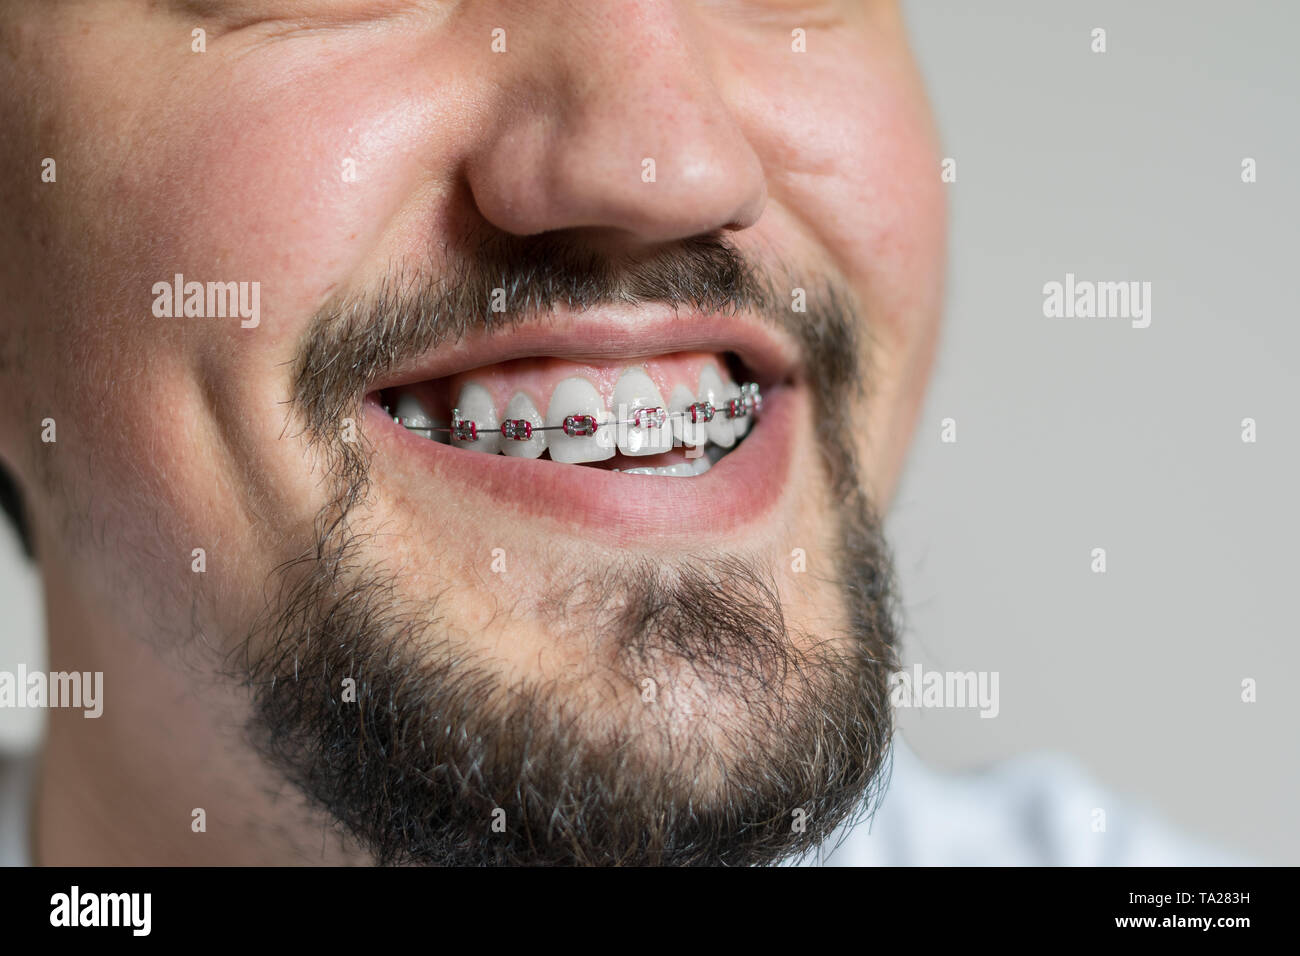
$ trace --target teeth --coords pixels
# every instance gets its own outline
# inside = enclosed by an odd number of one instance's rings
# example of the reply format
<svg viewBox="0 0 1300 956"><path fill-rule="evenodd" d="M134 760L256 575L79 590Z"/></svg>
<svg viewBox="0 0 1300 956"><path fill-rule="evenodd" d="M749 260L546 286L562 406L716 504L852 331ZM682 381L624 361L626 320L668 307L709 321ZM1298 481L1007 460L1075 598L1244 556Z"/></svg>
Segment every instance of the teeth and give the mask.
<svg viewBox="0 0 1300 956"><path fill-rule="evenodd" d="M462 418L474 421L477 427L478 437L476 441L456 443L467 449L492 454L498 453L502 441L499 429L500 424L490 392L482 386L474 383L467 383L461 390L457 405Z"/></svg>
<svg viewBox="0 0 1300 956"><path fill-rule="evenodd" d="M696 399L684 385L677 385L672 392L672 398L668 406L675 439L684 445L693 446L705 445L708 439L706 423L692 423L688 414L684 414L687 407L695 403Z"/></svg>
<svg viewBox="0 0 1300 956"><path fill-rule="evenodd" d="M659 468L656 473L662 475L677 477L689 477L695 474L693 465L688 462L683 462Z"/></svg>
<svg viewBox="0 0 1300 956"><path fill-rule="evenodd" d="M729 382L723 387L724 399L724 410L721 414L726 415L725 409L731 400L741 398L742 393L739 385L733 382ZM731 419L735 437L738 439L744 437L748 430L750 423L748 415Z"/></svg>
<svg viewBox="0 0 1300 956"><path fill-rule="evenodd" d="M716 411L713 420L706 425L709 442L724 448L731 448L735 444L736 434L732 421L726 417L725 408L728 396L724 392L724 386L716 368L707 364L700 373L699 388L700 399L713 405Z"/></svg>
<svg viewBox="0 0 1300 956"><path fill-rule="evenodd" d="M711 465L705 456L698 460L704 463L704 467L700 470L698 463L682 462L667 466L655 467L639 467L621 470L623 474L636 475L649 475L675 477L692 477L704 473ZM612 469L616 472L621 469Z"/></svg>
<svg viewBox="0 0 1300 956"><path fill-rule="evenodd" d="M575 376L563 380L555 388L550 401L546 417L546 426L553 429L562 426L566 417L573 415L591 415L597 420L598 427L595 435L571 437L558 430L549 432L548 446L552 460L563 463L581 463L606 460L614 456L614 428L607 426L612 418L595 386L585 378Z"/></svg>
<svg viewBox="0 0 1300 956"><path fill-rule="evenodd" d="M507 407L505 419L526 420L532 424L534 430L531 438L523 441L509 440L501 440L501 449L507 456L527 458L538 458L546 448L548 432L538 430L545 425L544 419L534 403L523 392L518 392L512 398Z"/></svg>
<svg viewBox="0 0 1300 956"><path fill-rule="evenodd" d="M622 422L633 422L637 410L657 408L666 410L662 395L653 382L641 367L627 369L620 377L614 389L612 401L615 420ZM660 427L625 425L618 426L617 445L620 452L630 456L638 456L660 454L671 450L673 446L673 433L666 418Z"/></svg>
<svg viewBox="0 0 1300 956"><path fill-rule="evenodd" d="M401 419L408 428L417 429L424 429L432 427L436 424L425 411L418 398L412 392L403 392L397 396L395 408L391 409L393 415ZM445 444L449 441L447 433L435 431L421 431L417 433Z"/></svg>
<svg viewBox="0 0 1300 956"><path fill-rule="evenodd" d="M556 462L579 464L609 460L617 450L629 456L651 456L684 446L686 460L659 467L642 466L623 470L623 474L687 477L705 473L754 426L751 417L761 401L757 386L724 382L717 367L709 364L700 371L698 396L681 384L673 389L671 402L665 406L661 393L642 367L626 368L614 387L613 402L618 411L612 415L594 384L582 376L572 376L555 385L545 417L526 393L516 392L500 417L489 389L471 380L462 387L455 403L454 429L431 418L414 391L397 390L383 406L406 428L437 441L490 454L503 453L512 457L537 458L548 449ZM693 422L687 409L706 403L717 411L709 422ZM528 435L527 424L533 427L529 439L518 441L502 436L502 422L510 419L509 432ZM728 417L728 404L742 401L750 413L733 419ZM595 421L595 434L587 433ZM645 424L647 419L663 424Z"/></svg>

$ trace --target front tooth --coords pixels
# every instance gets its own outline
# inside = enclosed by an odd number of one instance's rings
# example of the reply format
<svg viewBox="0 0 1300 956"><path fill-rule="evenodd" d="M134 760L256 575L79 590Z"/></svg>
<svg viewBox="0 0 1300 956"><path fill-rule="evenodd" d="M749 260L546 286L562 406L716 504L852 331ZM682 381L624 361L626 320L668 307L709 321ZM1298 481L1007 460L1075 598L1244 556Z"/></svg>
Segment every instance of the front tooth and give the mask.
<svg viewBox="0 0 1300 956"><path fill-rule="evenodd" d="M398 395L393 414L402 420L402 424L411 428L417 434L444 443L449 441L448 433L444 432L416 430L417 429L428 429L434 425L434 421L427 413L414 393L410 392L403 392Z"/></svg>
<svg viewBox="0 0 1300 956"><path fill-rule="evenodd" d="M731 419L735 436L738 440L747 433L750 423L748 415ZM733 382L729 382L723 387L724 401L724 409L732 399L740 399L742 395L739 385Z"/></svg>
<svg viewBox="0 0 1300 956"><path fill-rule="evenodd" d="M563 463L579 463L606 460L614 455L613 429L608 424L611 418L596 387L585 378L575 376L563 380L555 388L551 397L546 417L546 427L557 429L548 432L547 444L552 460ZM568 415L590 415L596 418L598 426L595 436L570 437L559 429Z"/></svg>
<svg viewBox="0 0 1300 956"><path fill-rule="evenodd" d="M697 401L685 385L676 385L673 391L669 406L669 411L672 423L674 436L682 445L697 446L705 444L708 439L707 426L704 422L692 423L686 409Z"/></svg>
<svg viewBox="0 0 1300 956"><path fill-rule="evenodd" d="M693 475L698 476L707 472L712 466L712 462L708 455L702 455L691 465Z"/></svg>
<svg viewBox="0 0 1300 956"><path fill-rule="evenodd" d="M533 427L532 438L522 441L501 439L501 450L508 456L530 458L538 458L547 447L547 437L550 433L539 430L546 424L536 406L527 395L519 391L510 400L504 418L529 421Z"/></svg>
<svg viewBox="0 0 1300 956"><path fill-rule="evenodd" d="M476 424L478 437L476 441L454 442L459 446L466 449L492 454L496 453L500 450L501 436L499 431L500 423L491 394L484 386L471 382L462 386L456 406L459 410L462 419L473 420Z"/></svg>
<svg viewBox="0 0 1300 956"><path fill-rule="evenodd" d="M723 384L716 368L707 364L700 373L699 388L700 399L713 405L715 409L714 419L706 425L709 440L716 445L725 448L733 446L735 442L735 430L731 420L727 418L725 409L726 401Z"/></svg>
<svg viewBox="0 0 1300 956"><path fill-rule="evenodd" d="M660 391L642 368L636 367L624 371L616 384L612 399L615 421L630 422L634 419L637 409L658 408L667 411ZM617 444L619 451L630 456L641 456L659 454L672 450L672 431L666 419L661 427L636 427L630 424L617 426Z"/></svg>

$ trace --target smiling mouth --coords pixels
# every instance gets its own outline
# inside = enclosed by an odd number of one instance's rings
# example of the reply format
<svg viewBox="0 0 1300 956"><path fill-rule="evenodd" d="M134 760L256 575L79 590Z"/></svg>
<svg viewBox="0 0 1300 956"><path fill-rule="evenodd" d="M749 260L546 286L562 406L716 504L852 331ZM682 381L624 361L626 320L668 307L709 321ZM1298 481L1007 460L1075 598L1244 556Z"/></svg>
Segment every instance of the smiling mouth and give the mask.
<svg viewBox="0 0 1300 956"><path fill-rule="evenodd" d="M677 544L697 548L703 534L732 535L757 526L815 480L815 461L800 454L815 449L806 436L813 411L798 343L778 328L740 313L697 313L645 305L620 305L597 311L561 311L502 333L477 336L409 356L375 379L366 392L365 415L375 457L371 474L381 477L393 507L407 513L429 514L448 534L499 534L524 520L536 520L555 532L623 547ZM655 352L653 342L672 342L673 348Z"/></svg>
<svg viewBox="0 0 1300 956"><path fill-rule="evenodd" d="M634 476L699 477L736 449L757 424L763 403L762 391L740 359L732 353L683 352L658 356L631 363L585 364L552 357L519 358L438 379L387 388L377 394L377 402L394 421L416 436L464 451L585 466Z"/></svg>

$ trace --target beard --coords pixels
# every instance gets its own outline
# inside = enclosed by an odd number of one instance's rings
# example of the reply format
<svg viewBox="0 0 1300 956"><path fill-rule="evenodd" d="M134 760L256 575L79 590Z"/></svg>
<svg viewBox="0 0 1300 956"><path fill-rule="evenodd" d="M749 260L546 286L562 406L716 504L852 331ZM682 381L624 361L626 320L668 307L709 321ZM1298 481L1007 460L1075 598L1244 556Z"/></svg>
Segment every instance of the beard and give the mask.
<svg viewBox="0 0 1300 956"><path fill-rule="evenodd" d="M281 591L244 644L233 672L254 692L248 736L263 757L381 864L472 865L756 865L795 859L821 845L852 815L869 813L893 732L887 680L895 669L892 570L878 521L862 489L846 428L831 427L818 436L833 513L832 572L824 583L838 597L840 625L831 633L807 633L787 619L770 556L710 551L666 561L623 555L600 568L571 571L538 603L556 641L577 639L593 650L582 673L512 679L443 623L436 598L416 599L369 549L350 516L365 504L369 470L364 446L324 445L337 492L318 518L316 547L282 569ZM327 435L385 363L461 334L474 297L511 275L532 310L561 300L577 308L614 300L634 281L640 296L717 308L720 302L788 323L762 275L719 239L681 244L627 271L551 240L494 239L481 244L454 281L418 285L417 293L332 304L314 322L298 363L296 396L309 438ZM857 384L856 316L841 288L826 283L794 330L805 349L819 417L832 426L845 416Z"/></svg>

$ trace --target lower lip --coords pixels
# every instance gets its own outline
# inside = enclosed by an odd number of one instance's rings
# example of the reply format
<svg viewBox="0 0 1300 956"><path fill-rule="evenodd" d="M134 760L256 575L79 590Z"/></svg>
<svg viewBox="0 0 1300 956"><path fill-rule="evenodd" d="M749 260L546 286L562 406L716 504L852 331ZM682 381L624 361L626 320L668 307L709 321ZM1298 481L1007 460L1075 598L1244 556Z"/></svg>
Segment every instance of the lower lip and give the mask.
<svg viewBox="0 0 1300 956"><path fill-rule="evenodd" d="M463 508L475 497L482 497L484 515L505 507L510 517L526 516L552 520L590 535L601 534L618 543L679 537L698 543L700 533L731 533L763 518L776 505L790 473L795 425L804 413L802 392L793 386L765 388L763 410L742 443L702 475L691 477L629 475L596 468L463 450L418 436L393 421L374 400L367 403L368 428L375 439L376 471L382 474L384 455L412 455L441 489L444 502L452 486L463 488L463 497L452 507Z"/></svg>

